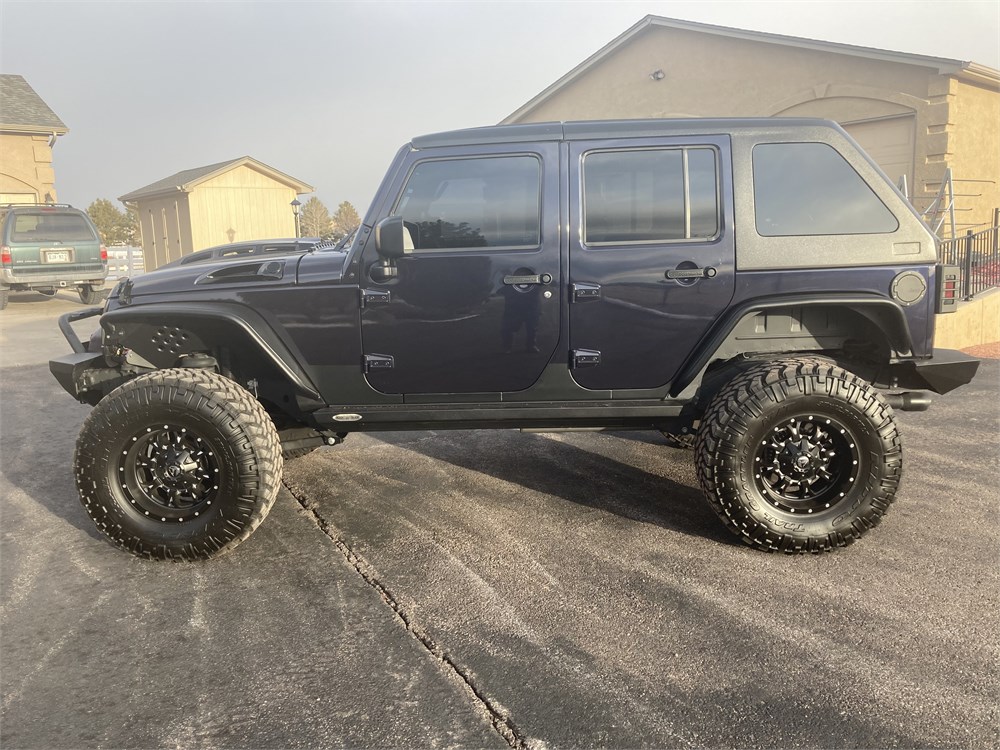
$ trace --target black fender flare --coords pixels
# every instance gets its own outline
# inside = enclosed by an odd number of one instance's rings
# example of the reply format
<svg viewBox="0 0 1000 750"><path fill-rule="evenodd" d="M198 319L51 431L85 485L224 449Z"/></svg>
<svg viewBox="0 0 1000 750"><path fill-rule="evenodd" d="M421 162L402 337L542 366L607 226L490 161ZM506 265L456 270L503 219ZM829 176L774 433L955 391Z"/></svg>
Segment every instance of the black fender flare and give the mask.
<svg viewBox="0 0 1000 750"><path fill-rule="evenodd" d="M812 306L841 307L859 314L885 333L891 347L900 354L912 352L912 338L904 311L897 303L885 297L867 294L838 293L827 295L782 295L747 300L732 308L715 324L699 346L682 365L670 388L670 394L675 397L691 384L710 362L740 322L748 316L764 311L788 307Z"/></svg>
<svg viewBox="0 0 1000 750"><path fill-rule="evenodd" d="M288 381L298 393L311 399L322 400L321 395L310 377L302 366L295 345L283 339L261 314L247 306L230 303L179 303L163 302L117 308L102 315L100 323L107 335L116 338L158 367L174 366L171 353L167 352L162 356L145 345L140 349L136 345L145 343L135 339L136 331L141 338L143 329L168 326L190 330L204 343L207 331L212 344L224 340L251 346L256 354L276 368ZM196 320L198 325L189 325Z"/></svg>

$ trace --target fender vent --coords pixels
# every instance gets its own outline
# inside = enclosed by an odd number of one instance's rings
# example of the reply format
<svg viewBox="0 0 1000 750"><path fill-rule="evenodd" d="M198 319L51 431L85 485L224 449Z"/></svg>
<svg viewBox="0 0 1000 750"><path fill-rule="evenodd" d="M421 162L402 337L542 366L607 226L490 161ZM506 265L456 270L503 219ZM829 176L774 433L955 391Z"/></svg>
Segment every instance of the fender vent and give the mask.
<svg viewBox="0 0 1000 750"><path fill-rule="evenodd" d="M186 346L189 337L187 333L178 328L174 327L161 326L157 328L151 340L156 347L158 352L163 352L178 355Z"/></svg>

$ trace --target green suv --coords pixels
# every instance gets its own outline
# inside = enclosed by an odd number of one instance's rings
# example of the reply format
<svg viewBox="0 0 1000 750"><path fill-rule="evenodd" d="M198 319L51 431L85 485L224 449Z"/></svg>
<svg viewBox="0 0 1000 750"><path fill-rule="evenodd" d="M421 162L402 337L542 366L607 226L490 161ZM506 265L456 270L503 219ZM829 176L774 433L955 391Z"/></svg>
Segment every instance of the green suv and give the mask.
<svg viewBox="0 0 1000 750"><path fill-rule="evenodd" d="M97 230L85 212L65 204L9 204L0 207L0 309L6 308L10 291L33 290L51 296L60 288L76 287L83 304L94 304L105 295L103 289L107 272L107 251L101 244Z"/></svg>

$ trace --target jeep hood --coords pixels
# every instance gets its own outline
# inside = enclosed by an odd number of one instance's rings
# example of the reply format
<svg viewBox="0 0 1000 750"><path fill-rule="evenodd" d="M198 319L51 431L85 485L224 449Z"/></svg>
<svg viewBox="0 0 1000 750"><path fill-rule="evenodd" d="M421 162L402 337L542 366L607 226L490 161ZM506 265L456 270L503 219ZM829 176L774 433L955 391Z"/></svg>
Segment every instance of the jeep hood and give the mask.
<svg viewBox="0 0 1000 750"><path fill-rule="evenodd" d="M124 285L128 283L128 294L132 299L149 295L168 295L210 293L214 290L295 285L299 283L299 266L306 258L311 282L319 271L325 282L338 282L342 275L346 252L323 251L319 253L303 255L299 253L255 258L223 259L162 268L142 274L119 284L111 294L112 299L118 297Z"/></svg>

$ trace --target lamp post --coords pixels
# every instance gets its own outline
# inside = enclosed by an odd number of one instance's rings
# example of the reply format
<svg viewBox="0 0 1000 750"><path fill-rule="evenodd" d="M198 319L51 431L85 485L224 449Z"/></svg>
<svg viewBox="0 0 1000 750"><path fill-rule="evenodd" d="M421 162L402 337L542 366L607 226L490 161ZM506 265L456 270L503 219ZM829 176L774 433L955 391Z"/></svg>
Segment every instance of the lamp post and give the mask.
<svg viewBox="0 0 1000 750"><path fill-rule="evenodd" d="M301 203L296 197L290 204L293 210L295 225L295 234L296 238L300 238L300 218L299 220Z"/></svg>

